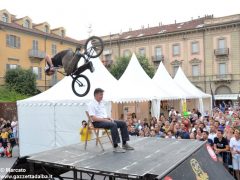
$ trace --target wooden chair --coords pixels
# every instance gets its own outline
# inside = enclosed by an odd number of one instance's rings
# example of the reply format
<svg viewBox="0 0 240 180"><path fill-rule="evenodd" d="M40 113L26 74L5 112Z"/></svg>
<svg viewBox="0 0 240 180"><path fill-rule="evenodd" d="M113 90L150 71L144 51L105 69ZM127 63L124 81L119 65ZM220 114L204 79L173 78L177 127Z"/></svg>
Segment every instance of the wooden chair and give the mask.
<svg viewBox="0 0 240 180"><path fill-rule="evenodd" d="M91 130L93 131L96 137L96 144L97 146L99 142L100 145L102 150L104 151L104 149L101 141L99 135L99 130L102 130L100 129L104 130L104 131L106 134L112 145L113 145L112 139L111 138L109 134L107 129L101 128L95 128L92 123L92 120L87 110L86 113L86 114L88 118L87 127L86 137L85 142L85 151L87 147L88 137L88 131Z"/></svg>

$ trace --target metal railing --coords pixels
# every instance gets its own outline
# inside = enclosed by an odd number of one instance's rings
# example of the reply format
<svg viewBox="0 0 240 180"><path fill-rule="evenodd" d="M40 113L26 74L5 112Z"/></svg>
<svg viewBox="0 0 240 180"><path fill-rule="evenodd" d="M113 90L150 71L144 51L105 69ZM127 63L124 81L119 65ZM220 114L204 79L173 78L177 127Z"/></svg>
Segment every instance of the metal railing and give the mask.
<svg viewBox="0 0 240 180"><path fill-rule="evenodd" d="M163 61L164 60L164 56L162 55L154 55L156 56L152 56L152 61L157 62Z"/></svg>
<svg viewBox="0 0 240 180"><path fill-rule="evenodd" d="M229 55L229 48L218 48L220 49L216 49L215 48L214 53L216 56Z"/></svg>
<svg viewBox="0 0 240 180"><path fill-rule="evenodd" d="M220 74L218 75L213 75L213 79L212 77L213 81L231 81L232 79L232 74Z"/></svg>
<svg viewBox="0 0 240 180"><path fill-rule="evenodd" d="M32 49L31 48L28 52L29 57L31 58L35 58L44 59L46 55L45 52L38 50Z"/></svg>

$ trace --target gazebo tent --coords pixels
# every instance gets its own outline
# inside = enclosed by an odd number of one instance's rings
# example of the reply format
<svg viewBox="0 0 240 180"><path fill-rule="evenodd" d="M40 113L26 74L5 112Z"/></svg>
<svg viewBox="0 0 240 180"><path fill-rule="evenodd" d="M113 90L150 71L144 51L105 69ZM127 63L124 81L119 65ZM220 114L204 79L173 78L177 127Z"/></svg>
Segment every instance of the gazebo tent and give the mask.
<svg viewBox="0 0 240 180"><path fill-rule="evenodd" d="M92 60L95 70L94 74L88 70L83 73L89 78L91 85L90 92L84 97L79 97L74 94L71 87L72 79L71 77L66 77L59 82L53 87L42 93L33 97L23 100L17 102L18 111L19 127L20 156L23 156L54 148L76 143L80 142L79 135L79 129L81 126L81 121L85 119L86 120L85 112L86 108L86 103L93 99L93 92L95 88L100 87L105 90L105 94L104 98L110 114L111 106L111 100L115 97L114 94L117 81L107 70L98 58Z"/></svg>
<svg viewBox="0 0 240 180"><path fill-rule="evenodd" d="M121 102L127 101L130 102L136 102L151 101L151 112L152 116L158 117L160 114L160 104L160 100L164 100L169 99L171 95L166 91L165 91L155 84L154 84L152 80L146 73L140 64L135 54L133 54L129 63L125 71L121 77L118 82L118 86L120 90L121 88L121 94L117 97L120 98L116 101ZM159 108L152 108L154 107L159 107Z"/></svg>
<svg viewBox="0 0 240 180"><path fill-rule="evenodd" d="M211 110L212 108L212 96L203 92L192 84L188 79L182 70L180 66L174 78L175 83L185 92L194 98L194 97L198 98L198 107L200 112L202 113L206 110Z"/></svg>

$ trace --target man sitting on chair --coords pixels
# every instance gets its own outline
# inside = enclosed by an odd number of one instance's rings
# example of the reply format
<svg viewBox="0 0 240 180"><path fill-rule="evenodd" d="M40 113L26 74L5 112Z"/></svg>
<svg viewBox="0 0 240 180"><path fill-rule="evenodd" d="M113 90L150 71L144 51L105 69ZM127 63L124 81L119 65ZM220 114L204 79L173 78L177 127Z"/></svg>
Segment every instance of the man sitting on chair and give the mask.
<svg viewBox="0 0 240 180"><path fill-rule="evenodd" d="M104 105L102 101L103 97L103 94L104 90L100 88L96 88L94 92L94 98L95 100L88 104L88 112L93 122L92 123L95 128L101 128L110 129L113 143L114 146L113 151L123 153L127 151L125 150L133 150L135 149L126 142L129 141L129 136L126 123L123 121L118 120L114 120L111 118L107 116L106 110ZM119 127L121 131L122 143L122 148L117 144L120 143L120 139L118 131Z"/></svg>

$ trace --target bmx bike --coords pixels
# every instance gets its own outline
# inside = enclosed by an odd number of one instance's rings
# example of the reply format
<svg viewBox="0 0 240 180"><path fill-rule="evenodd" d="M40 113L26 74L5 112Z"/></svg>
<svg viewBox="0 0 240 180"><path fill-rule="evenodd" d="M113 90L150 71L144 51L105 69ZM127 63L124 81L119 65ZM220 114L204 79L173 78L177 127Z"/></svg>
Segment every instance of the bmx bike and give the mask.
<svg viewBox="0 0 240 180"><path fill-rule="evenodd" d="M82 54L81 49L83 48L76 48L76 50L73 58L75 58L75 56L77 56L77 60L72 67L73 69L70 71L73 72L68 75L72 77L73 81L72 82L72 89L75 95L82 97L86 95L87 95L90 90L90 82L87 76L86 76L82 74L85 70L89 69L93 74L94 70L95 70L92 63L90 60L91 58L95 58L100 56L103 51L104 46L103 43L102 39L96 36L91 36L93 37L88 38L84 46L84 50ZM79 67L76 66L82 57L84 60L84 64Z"/></svg>

